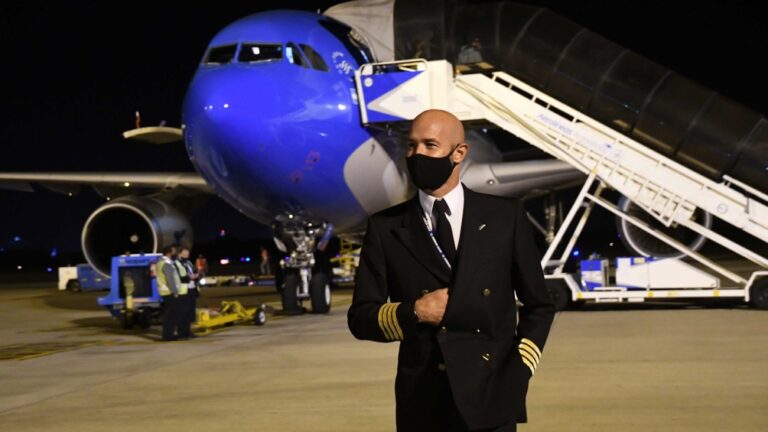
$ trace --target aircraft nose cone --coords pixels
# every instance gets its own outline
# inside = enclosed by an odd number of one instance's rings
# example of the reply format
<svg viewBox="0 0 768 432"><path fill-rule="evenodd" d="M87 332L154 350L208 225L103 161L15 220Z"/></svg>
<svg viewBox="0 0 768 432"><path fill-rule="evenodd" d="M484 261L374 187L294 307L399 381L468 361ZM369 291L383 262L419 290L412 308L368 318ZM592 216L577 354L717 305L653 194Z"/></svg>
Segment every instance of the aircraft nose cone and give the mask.
<svg viewBox="0 0 768 432"><path fill-rule="evenodd" d="M245 157L243 153L249 146L247 140L250 135L246 129L258 124L258 119L251 116L255 100L254 95L264 95L263 91L253 92L257 89L248 88L248 78L235 68L224 68L200 71L191 83L184 103L183 114L185 129L185 137L188 153L200 172L207 177L229 177L238 161Z"/></svg>

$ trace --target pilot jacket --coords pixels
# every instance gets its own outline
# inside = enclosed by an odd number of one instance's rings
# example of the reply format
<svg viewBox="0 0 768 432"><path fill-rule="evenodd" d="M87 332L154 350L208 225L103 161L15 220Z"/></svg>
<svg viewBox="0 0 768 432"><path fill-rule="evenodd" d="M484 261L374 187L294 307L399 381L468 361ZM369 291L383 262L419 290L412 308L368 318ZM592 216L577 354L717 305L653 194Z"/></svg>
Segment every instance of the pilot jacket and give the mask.
<svg viewBox="0 0 768 432"><path fill-rule="evenodd" d="M456 258L451 270L443 261L424 223L417 194L410 200L372 215L368 220L362 247L352 304L348 312L348 325L355 338L383 342L400 341L395 389L398 430L438 430L445 413L426 401L435 400L435 374L446 373L455 406L469 429L493 428L513 422L527 422L525 400L529 380L538 365L555 312L545 286L537 249L523 206L519 200L474 192L462 184L465 194L462 224ZM443 319L439 326L419 323L414 311L414 302L425 293L445 287L449 288L449 298ZM515 293L522 304L518 311Z"/></svg>

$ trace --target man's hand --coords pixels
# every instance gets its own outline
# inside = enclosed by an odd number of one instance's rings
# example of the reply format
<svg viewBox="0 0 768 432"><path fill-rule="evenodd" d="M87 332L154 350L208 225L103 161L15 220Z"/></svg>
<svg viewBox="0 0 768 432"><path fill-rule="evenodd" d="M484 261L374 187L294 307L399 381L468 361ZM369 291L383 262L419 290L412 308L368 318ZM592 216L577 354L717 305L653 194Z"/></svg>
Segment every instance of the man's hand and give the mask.
<svg viewBox="0 0 768 432"><path fill-rule="evenodd" d="M414 309L418 317L420 322L434 325L438 325L442 321L448 301L448 288L442 288L426 294L415 302Z"/></svg>

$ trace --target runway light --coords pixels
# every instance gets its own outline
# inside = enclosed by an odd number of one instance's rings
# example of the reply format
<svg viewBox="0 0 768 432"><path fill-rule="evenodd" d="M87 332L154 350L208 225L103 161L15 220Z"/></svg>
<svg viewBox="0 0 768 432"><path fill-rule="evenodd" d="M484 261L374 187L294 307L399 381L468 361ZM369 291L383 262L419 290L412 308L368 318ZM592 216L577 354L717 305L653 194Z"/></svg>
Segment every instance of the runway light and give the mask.
<svg viewBox="0 0 768 432"><path fill-rule="evenodd" d="M69 192L68 195L70 197L74 196L73 195L73 193Z"/></svg>
<svg viewBox="0 0 768 432"><path fill-rule="evenodd" d="M50 257L54 258L58 255L57 248L55 247L53 247L50 253Z"/></svg>
<svg viewBox="0 0 768 432"><path fill-rule="evenodd" d="M221 230L220 228L219 235L221 237L225 237L226 235L226 230L222 228Z"/></svg>
<svg viewBox="0 0 768 432"><path fill-rule="evenodd" d="M17 265L17 270L22 270L23 267L20 265L18 267Z"/></svg>
<svg viewBox="0 0 768 432"><path fill-rule="evenodd" d="M131 183L129 182L125 182L124 185L126 187L130 187L131 185Z"/></svg>
<svg viewBox="0 0 768 432"><path fill-rule="evenodd" d="M20 236L14 236L13 239L13 241L17 243L22 241Z"/></svg>
<svg viewBox="0 0 768 432"><path fill-rule="evenodd" d="M220 261L220 265L228 265L230 261L229 260L228 258L222 258Z"/></svg>
<svg viewBox="0 0 768 432"><path fill-rule="evenodd" d="M610 247L613 247L614 245L613 241L612 243L611 241L609 244Z"/></svg>
<svg viewBox="0 0 768 432"><path fill-rule="evenodd" d="M49 273L53 271L54 270L50 267L47 267L47 272L49 272Z"/></svg>
<svg viewBox="0 0 768 432"><path fill-rule="evenodd" d="M580 254L579 250L574 250L573 252L573 256L576 257L578 257Z"/></svg>
<svg viewBox="0 0 768 432"><path fill-rule="evenodd" d="M247 262L251 262L251 257L245 257L245 261Z"/></svg>

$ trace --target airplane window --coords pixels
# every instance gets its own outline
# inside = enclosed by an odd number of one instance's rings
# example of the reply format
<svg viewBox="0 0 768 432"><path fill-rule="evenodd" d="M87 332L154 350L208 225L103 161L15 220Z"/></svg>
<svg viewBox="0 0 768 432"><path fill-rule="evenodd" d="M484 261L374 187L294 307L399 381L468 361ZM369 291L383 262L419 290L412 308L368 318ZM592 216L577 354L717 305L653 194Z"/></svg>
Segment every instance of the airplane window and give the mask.
<svg viewBox="0 0 768 432"><path fill-rule="evenodd" d="M355 59L359 66L365 63L373 62L373 56L370 50L364 42L362 37L352 28L338 21L325 18L318 22L339 40L340 40Z"/></svg>
<svg viewBox="0 0 768 432"><path fill-rule="evenodd" d="M282 46L278 44L254 44L244 43L241 47L238 57L238 61L243 62L260 62L265 61L278 60L282 58Z"/></svg>
<svg viewBox="0 0 768 432"><path fill-rule="evenodd" d="M313 48L309 46L304 44L299 44L304 53L307 58L311 64L312 68L317 70L324 71L328 71L329 69L326 63L320 55Z"/></svg>
<svg viewBox="0 0 768 432"><path fill-rule="evenodd" d="M234 59L236 51L237 45L233 44L234 45L229 45L211 48L208 53L206 57L205 64L225 64L230 62Z"/></svg>
<svg viewBox="0 0 768 432"><path fill-rule="evenodd" d="M305 60L300 51L296 46L296 45L292 43L287 43L285 50L285 55L289 62L305 68L309 67L306 60Z"/></svg>

